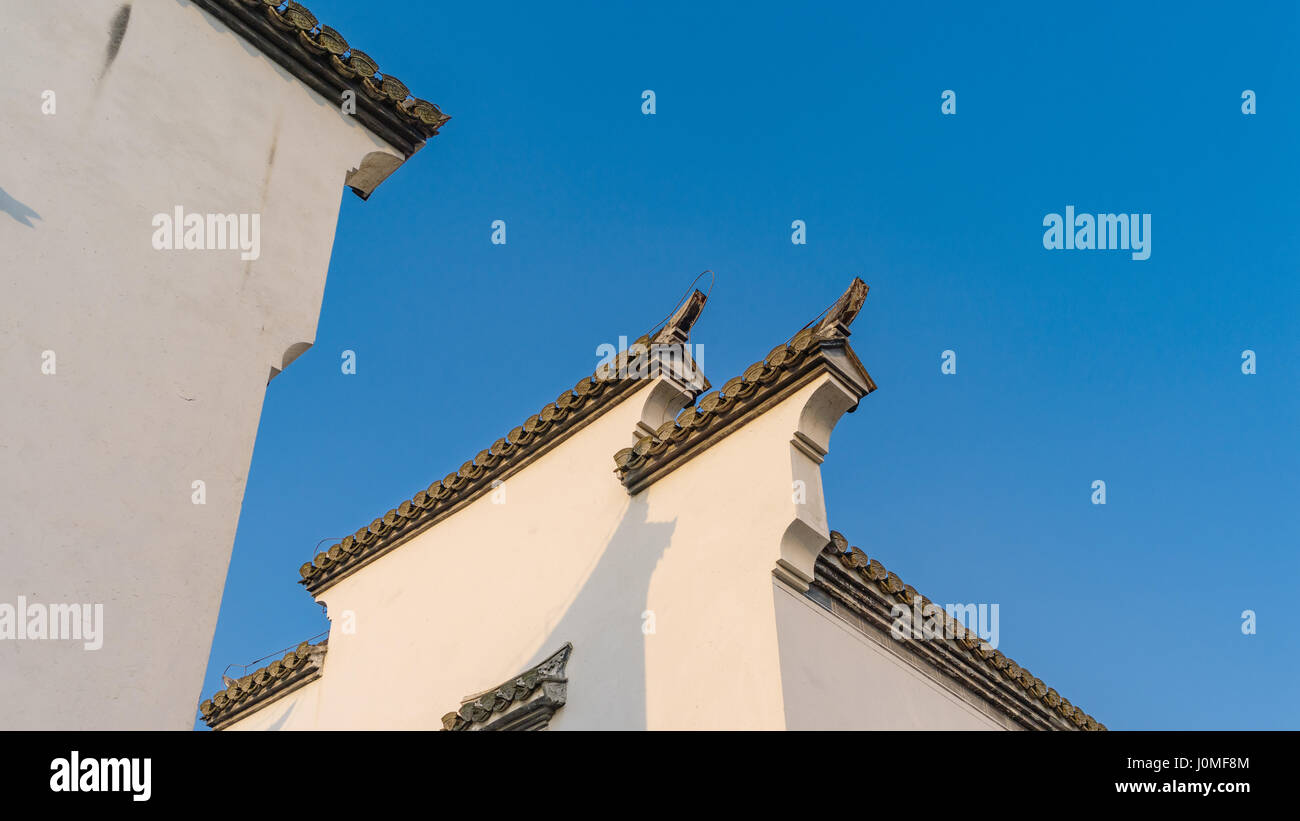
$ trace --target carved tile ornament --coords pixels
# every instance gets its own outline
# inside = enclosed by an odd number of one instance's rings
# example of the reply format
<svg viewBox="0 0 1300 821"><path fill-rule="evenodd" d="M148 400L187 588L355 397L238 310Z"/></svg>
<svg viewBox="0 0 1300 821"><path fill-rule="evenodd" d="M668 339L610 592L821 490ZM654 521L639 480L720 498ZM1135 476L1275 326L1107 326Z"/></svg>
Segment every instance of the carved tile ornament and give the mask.
<svg viewBox="0 0 1300 821"><path fill-rule="evenodd" d="M572 643L566 643L561 649L536 666L492 689L465 697L457 711L447 713L442 719L445 730L454 731L477 730L544 730L552 715L565 704L567 696L566 666L572 651Z"/></svg>

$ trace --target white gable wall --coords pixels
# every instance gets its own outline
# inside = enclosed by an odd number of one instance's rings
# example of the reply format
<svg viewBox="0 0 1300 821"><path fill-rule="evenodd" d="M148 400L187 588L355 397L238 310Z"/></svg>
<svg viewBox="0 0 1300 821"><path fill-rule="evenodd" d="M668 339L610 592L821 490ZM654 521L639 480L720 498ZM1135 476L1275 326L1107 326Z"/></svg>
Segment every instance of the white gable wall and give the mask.
<svg viewBox="0 0 1300 821"><path fill-rule="evenodd" d="M268 377L291 346L313 341L346 172L374 150L397 153L195 5L175 0L134 0L116 58L108 62L110 28L125 3L88 0L5 2L0 37L6 68L0 87L0 148L7 159L0 171L0 287L0 369L5 385L0 394L0 602L102 603L105 643L94 652L73 641L0 641L0 729L189 729L193 724ZM180 206L188 213L259 213L261 257L245 262L237 250L154 250L152 218ZM193 481L206 482L206 505L191 504ZM42 374L42 353L55 352L57 374ZM42 113L42 93L55 92L55 114Z"/></svg>
<svg viewBox="0 0 1300 821"><path fill-rule="evenodd" d="M322 679L235 724L234 728L436 728L464 697L504 682L572 641L567 704L552 718L551 729L772 729L872 725L910 727L989 727L997 725L925 674L877 647L868 647L844 625L772 575L793 520L824 521L818 467L790 441L796 428L811 430L803 410L834 381L826 374L631 498L613 473L613 452L628 445L649 393L644 387L506 483L506 502L495 505L488 494L322 593L334 624ZM878 708L851 721L850 707L818 706L838 693L877 694ZM792 477L813 478L804 506L793 500ZM355 618L356 633L346 635L337 626L345 610ZM653 633L642 632L653 613Z"/></svg>

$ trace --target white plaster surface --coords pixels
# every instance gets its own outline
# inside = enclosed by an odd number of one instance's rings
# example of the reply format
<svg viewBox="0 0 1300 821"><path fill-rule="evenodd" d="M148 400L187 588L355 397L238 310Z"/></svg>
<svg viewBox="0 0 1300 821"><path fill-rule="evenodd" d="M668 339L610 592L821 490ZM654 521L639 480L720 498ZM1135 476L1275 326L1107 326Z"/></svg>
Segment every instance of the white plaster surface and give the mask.
<svg viewBox="0 0 1300 821"><path fill-rule="evenodd" d="M487 495L321 593L332 619L347 610L355 615L356 633L332 632L322 679L233 725L233 729L435 729L464 696L498 685L572 641L567 704L552 718L551 729L773 729L823 727L988 728L996 723L879 647L869 646L849 628L773 578L786 530L798 519L811 529L826 520L818 466L790 442L795 429L816 427L825 446L841 408L825 401L830 375L823 374L773 408L631 498L614 475L612 454L626 445L653 392L644 387L508 481L504 505ZM796 504L790 487L794 476L816 480L804 505ZM834 418L825 426L810 425L809 408L824 407ZM855 693L876 706L854 714ZM643 633L646 613L654 613L654 633Z"/></svg>
<svg viewBox="0 0 1300 821"><path fill-rule="evenodd" d="M371 151L391 149L196 6L184 0L134 0L118 55L107 65L111 24L123 3L100 0L6 2L0 18L0 112L0 288L0 601L83 602L104 604L104 648L86 652L79 642L0 641L0 728L191 728L194 719L268 376L291 346L314 339L345 173ZM236 250L159 251L152 248L152 216L180 205L188 212L261 214L261 258L244 262ZM194 480L206 482L206 506L190 503ZM43 350L57 354L57 374L41 374ZM56 114L41 113L44 90L56 93Z"/></svg>

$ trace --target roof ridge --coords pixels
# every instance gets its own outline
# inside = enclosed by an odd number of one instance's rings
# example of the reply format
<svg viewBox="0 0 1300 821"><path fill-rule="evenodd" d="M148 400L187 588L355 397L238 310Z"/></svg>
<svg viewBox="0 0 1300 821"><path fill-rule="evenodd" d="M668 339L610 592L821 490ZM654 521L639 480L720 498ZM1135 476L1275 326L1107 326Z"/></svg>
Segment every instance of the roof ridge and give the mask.
<svg viewBox="0 0 1300 821"><path fill-rule="evenodd" d="M328 646L328 637L318 643L302 642L279 659L236 680L199 705L199 711L204 721L213 728L254 704L285 693L301 684L305 684L308 678L319 672Z"/></svg>
<svg viewBox="0 0 1300 821"><path fill-rule="evenodd" d="M751 365L741 375L728 380L721 389L710 392L682 409L675 418L664 423L652 433L640 436L632 447L622 448L614 454L615 471L632 494L644 487L643 478L666 458L680 452L680 448L696 444L717 430L717 422L739 416L740 412L755 406L755 401L777 391L781 376L796 372L824 342L846 339L850 327L865 299L869 287L858 277L854 278L844 293L818 320L813 320L786 342L774 347L762 360ZM876 388L868 375L868 392Z"/></svg>
<svg viewBox="0 0 1300 821"><path fill-rule="evenodd" d="M967 652L970 657L999 674L1005 680L1019 685L1026 697L1039 702L1080 729L1091 730L1107 730L1105 726L1074 705L1027 670L994 648L974 631L968 629L939 606L943 614L944 635L955 635L951 643ZM838 559L841 565L860 583L874 586L887 597L909 606L919 599L923 607L934 603L901 580L895 573L889 571L877 560L869 557L858 547L850 545L841 532L831 530L831 539L823 552Z"/></svg>
<svg viewBox="0 0 1300 821"><path fill-rule="evenodd" d="M612 401L646 381L628 364L631 358L644 355L652 345L675 344L677 339L686 339L707 298L697 290L659 331L641 336L635 343L541 409L454 472L428 486L372 522L323 551L299 567L301 582L313 594L459 509L462 505L496 486L492 483L527 463L518 460L541 454L611 406Z"/></svg>
<svg viewBox="0 0 1300 821"><path fill-rule="evenodd" d="M407 86L391 74L381 73L374 58L349 44L339 32L322 24L303 4L290 0L196 0L197 5L209 12L327 99L333 99L343 89L360 89L355 117L409 156L450 119L436 104L412 95Z"/></svg>

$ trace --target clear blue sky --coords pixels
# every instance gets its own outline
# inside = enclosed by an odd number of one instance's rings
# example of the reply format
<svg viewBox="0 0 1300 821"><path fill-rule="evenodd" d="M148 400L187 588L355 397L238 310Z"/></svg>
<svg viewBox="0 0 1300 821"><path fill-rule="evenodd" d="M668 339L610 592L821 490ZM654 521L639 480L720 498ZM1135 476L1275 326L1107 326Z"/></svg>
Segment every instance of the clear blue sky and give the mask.
<svg viewBox="0 0 1300 821"><path fill-rule="evenodd" d="M872 287L851 341L880 388L838 426L824 471L831 525L936 602L999 602L1001 650L1113 729L1300 728L1300 648L1291 618L1300 570L1297 285L1298 20L1293 4L986 4L738 4L309 2L317 16L454 119L365 203L348 193L343 201L315 347L269 385L203 696L212 695L228 662L247 662L327 629L325 615L295 580L320 540L350 533L458 466L596 367L598 344L638 335L666 314L698 271L714 269L718 281L694 336L715 386L741 371L830 303L856 274ZM1136 262L1123 252L1044 250L1042 218L1070 204L1080 212L1152 213L1152 258ZM507 220L508 245L490 244L490 223ZM957 115L940 115L942 90L957 91ZM958 374L940 374L942 350L958 352ZM1107 481L1107 505L1090 504L1092 480ZM357 351L358 374L340 373L342 350ZM1257 351L1258 374L1241 374L1241 351ZM790 243L793 219L807 221L807 245ZM1241 612L1258 613L1258 635L1243 636ZM1258 114L1242 115L1242 90L1256 91ZM657 92L657 114L641 114L642 90Z"/></svg>

